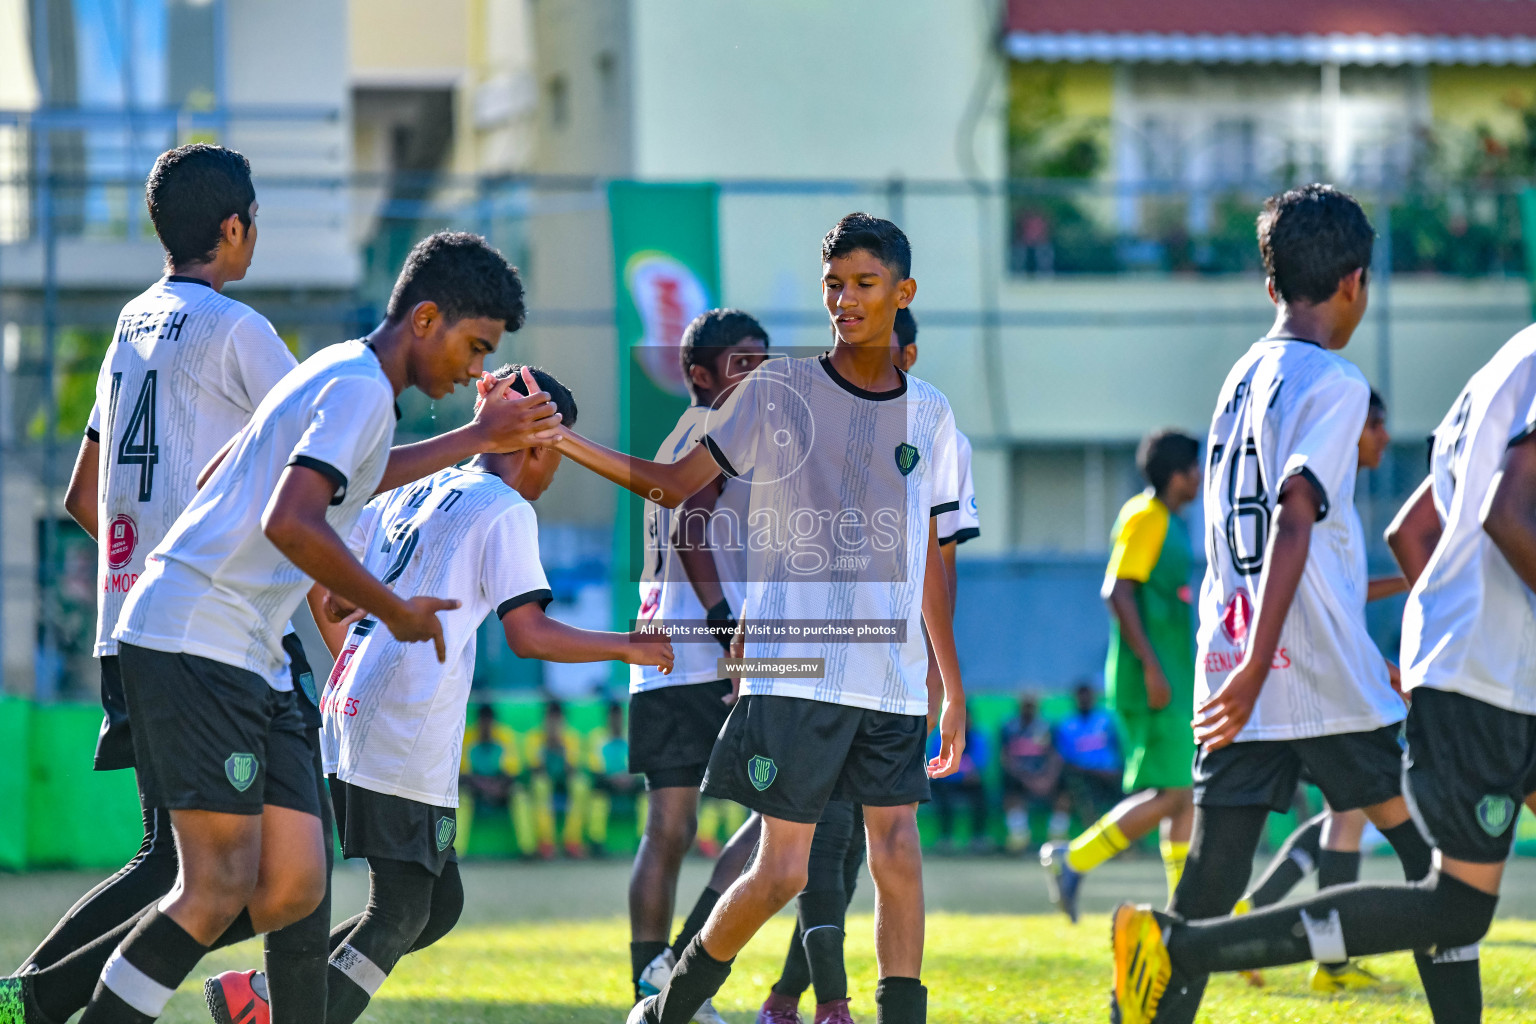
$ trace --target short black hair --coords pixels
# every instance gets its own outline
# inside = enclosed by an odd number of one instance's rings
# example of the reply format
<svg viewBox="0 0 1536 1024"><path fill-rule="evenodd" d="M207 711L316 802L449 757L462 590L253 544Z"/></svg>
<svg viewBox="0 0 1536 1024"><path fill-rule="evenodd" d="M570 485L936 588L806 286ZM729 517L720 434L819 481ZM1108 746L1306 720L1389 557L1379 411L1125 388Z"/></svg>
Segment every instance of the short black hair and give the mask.
<svg viewBox="0 0 1536 1024"><path fill-rule="evenodd" d="M216 145L193 144L170 149L158 157L146 181L146 202L152 223L172 266L206 263L214 259L221 237L221 225L231 215L237 216L248 230L251 224L250 208L256 197L248 159L239 152Z"/></svg>
<svg viewBox="0 0 1536 1024"><path fill-rule="evenodd" d="M1141 475L1155 491L1162 492L1174 474L1191 468L1199 464L1199 442L1194 438L1176 429L1165 429L1147 435L1139 444L1136 455L1136 466Z"/></svg>
<svg viewBox="0 0 1536 1024"><path fill-rule="evenodd" d="M1376 389L1371 388L1368 404L1368 415L1373 412L1385 416L1386 406L1383 398Z"/></svg>
<svg viewBox="0 0 1536 1024"><path fill-rule="evenodd" d="M890 269L897 281L911 277L911 248L908 238L894 222L856 211L845 216L824 236L822 247L822 262L860 250L869 252Z"/></svg>
<svg viewBox="0 0 1536 1024"><path fill-rule="evenodd" d="M494 720L495 714L494 708L489 703L481 703L477 710L477 719L482 720L489 718Z"/></svg>
<svg viewBox="0 0 1536 1024"><path fill-rule="evenodd" d="M716 308L705 312L694 318L686 327L679 344L679 355L685 379L689 377L691 366L701 365L713 370L713 363L722 351L748 338L760 339L766 348L769 343L769 335L756 318L740 309Z"/></svg>
<svg viewBox="0 0 1536 1024"><path fill-rule="evenodd" d="M894 331L902 348L915 344L917 337L918 326L914 316L909 308L903 307L897 310L894 325Z"/></svg>
<svg viewBox="0 0 1536 1024"><path fill-rule="evenodd" d="M527 391L521 377L521 370L527 366L541 390L549 394L564 425L571 426L575 424L578 413L576 402L570 389L547 371L541 368L519 363L507 363L493 372L493 376L499 380L512 377L511 389L526 397Z"/></svg>
<svg viewBox="0 0 1536 1024"><path fill-rule="evenodd" d="M396 324L422 301L433 301L449 323L472 316L502 321L506 332L518 331L525 319L524 289L518 273L484 237L472 233L443 231L430 235L416 244L408 255L392 291L387 308L387 319Z"/></svg>
<svg viewBox="0 0 1536 1024"><path fill-rule="evenodd" d="M1268 197L1257 221L1258 242L1265 272L1273 280L1277 294L1286 301L1325 302L1337 292L1341 279L1359 269L1369 269L1375 233L1361 205L1350 195L1329 185L1311 184Z"/></svg>

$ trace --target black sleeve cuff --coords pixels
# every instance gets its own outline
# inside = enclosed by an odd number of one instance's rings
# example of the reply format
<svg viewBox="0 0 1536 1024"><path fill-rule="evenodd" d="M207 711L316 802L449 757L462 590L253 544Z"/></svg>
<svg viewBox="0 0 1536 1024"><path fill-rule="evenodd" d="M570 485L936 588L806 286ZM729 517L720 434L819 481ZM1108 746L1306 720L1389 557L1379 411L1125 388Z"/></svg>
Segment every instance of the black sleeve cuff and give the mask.
<svg viewBox="0 0 1536 1024"><path fill-rule="evenodd" d="M89 440L95 443L100 443L100 436L99 431L94 428L87 426L85 430L85 437Z"/></svg>
<svg viewBox="0 0 1536 1024"><path fill-rule="evenodd" d="M957 544L963 543L980 535L980 529L973 527L968 527L957 531L949 536L940 538L939 542L941 546L952 543Z"/></svg>
<svg viewBox="0 0 1536 1024"><path fill-rule="evenodd" d="M1287 480L1298 475L1303 478L1316 490L1320 500L1316 521L1321 521L1328 516L1331 506L1327 490L1308 467L1302 466L1287 476ZM1284 484L1282 480L1282 489Z"/></svg>
<svg viewBox="0 0 1536 1024"><path fill-rule="evenodd" d="M731 478L735 478L740 475L731 464L726 456L710 435L706 434L703 439L704 443L711 455L725 475Z"/></svg>
<svg viewBox="0 0 1536 1024"><path fill-rule="evenodd" d="M333 466L320 460L304 455L294 455L288 464L308 469L318 473L330 480L335 488L335 493L329 504L333 506L339 505L345 500L348 484L347 476Z"/></svg>
<svg viewBox="0 0 1536 1024"><path fill-rule="evenodd" d="M536 589L508 599L502 602L497 606L496 613L498 619L515 609L529 603L538 602L542 610L552 601L552 592L548 589Z"/></svg>
<svg viewBox="0 0 1536 1024"><path fill-rule="evenodd" d="M936 516L951 512L955 512L959 511L959 501L955 500L932 506L930 512L930 516Z"/></svg>

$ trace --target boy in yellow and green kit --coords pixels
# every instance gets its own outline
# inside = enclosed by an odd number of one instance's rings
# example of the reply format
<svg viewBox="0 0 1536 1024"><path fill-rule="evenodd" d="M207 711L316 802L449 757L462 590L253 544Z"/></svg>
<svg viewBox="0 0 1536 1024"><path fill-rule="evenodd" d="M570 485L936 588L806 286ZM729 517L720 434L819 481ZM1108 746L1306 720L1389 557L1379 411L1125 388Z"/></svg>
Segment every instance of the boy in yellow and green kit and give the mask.
<svg viewBox="0 0 1536 1024"><path fill-rule="evenodd" d="M1108 701L1121 720L1126 757L1123 787L1128 796L1070 843L1049 843L1040 851L1052 901L1076 923L1078 890L1083 876L1161 825L1161 847L1171 895L1187 854L1193 816L1192 769L1195 747L1192 728L1195 641L1190 580L1193 564L1191 542L1179 510L1201 493L1199 442L1183 433L1167 430L1147 436L1137 450L1137 465L1149 487L1124 505L1113 528L1111 553L1102 592L1112 614L1105 676Z"/></svg>

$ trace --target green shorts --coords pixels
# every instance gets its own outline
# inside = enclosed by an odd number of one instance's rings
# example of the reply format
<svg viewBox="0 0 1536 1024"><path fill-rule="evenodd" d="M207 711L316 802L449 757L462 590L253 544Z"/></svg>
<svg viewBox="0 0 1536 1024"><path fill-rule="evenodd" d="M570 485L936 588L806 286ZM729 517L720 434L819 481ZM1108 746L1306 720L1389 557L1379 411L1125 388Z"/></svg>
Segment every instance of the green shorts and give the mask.
<svg viewBox="0 0 1536 1024"><path fill-rule="evenodd" d="M1195 744L1190 716L1187 712L1175 712L1171 707L1158 712L1120 713L1124 739L1127 751L1123 787L1127 794L1148 789L1169 789L1192 787Z"/></svg>

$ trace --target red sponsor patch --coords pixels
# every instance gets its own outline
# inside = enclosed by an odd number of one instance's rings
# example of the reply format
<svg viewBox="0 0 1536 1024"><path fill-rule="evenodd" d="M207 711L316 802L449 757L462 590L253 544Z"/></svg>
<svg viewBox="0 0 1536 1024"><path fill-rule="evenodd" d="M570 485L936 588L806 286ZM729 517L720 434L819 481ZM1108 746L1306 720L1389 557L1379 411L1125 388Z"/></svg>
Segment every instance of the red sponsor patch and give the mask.
<svg viewBox="0 0 1536 1024"><path fill-rule="evenodd" d="M1231 644L1242 647L1245 643L1253 616L1252 604L1245 590L1238 590L1231 597L1224 608L1221 620L1221 629Z"/></svg>
<svg viewBox="0 0 1536 1024"><path fill-rule="evenodd" d="M116 570L124 567L130 562L137 546L138 536L136 524L132 518L125 514L119 514L109 522L107 532L107 558L109 568Z"/></svg>

